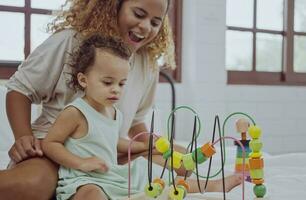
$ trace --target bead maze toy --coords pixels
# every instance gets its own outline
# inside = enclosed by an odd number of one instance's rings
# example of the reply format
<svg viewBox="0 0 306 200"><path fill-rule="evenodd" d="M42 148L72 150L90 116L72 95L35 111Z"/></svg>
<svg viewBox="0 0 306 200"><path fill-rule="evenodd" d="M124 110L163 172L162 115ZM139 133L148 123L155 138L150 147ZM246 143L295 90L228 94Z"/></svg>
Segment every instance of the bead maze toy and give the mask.
<svg viewBox="0 0 306 200"><path fill-rule="evenodd" d="M204 189L205 192L208 180L208 179L216 176L222 171L223 189L223 199L226 200L224 176L225 152L225 148L224 139L232 139L237 148L235 171L241 175L245 179L250 181L255 184L253 190L256 197L263 200L266 193L266 187L262 184L264 183L263 174L263 160L261 151L262 143L259 139L261 135L261 129L257 126L252 118L246 114L242 113L233 113L227 117L223 124L222 133L220 127L220 121L218 116L215 117L213 136L211 142L207 142L203 145L199 147L197 145L197 138L200 133L201 125L200 120L197 114L192 108L186 106L182 106L175 109L170 113L167 124L168 132L168 137L162 136L161 138L154 133L154 110L152 114L150 133L139 133L131 140L130 145L138 137L143 134L149 134L148 177L148 182L144 188L144 192L148 197L155 198L159 197L162 193L166 185L163 177L167 164L170 169L169 174L169 187L168 198L172 200L183 200L186 196L189 189L189 186L187 182L187 171L184 177L176 181L175 182L173 170L182 166L188 171L192 171L196 174L199 190L202 194L199 177L206 178ZM173 149L173 137L175 112L180 109L186 109L190 111L194 114L194 123L191 143L188 146L185 154L178 152ZM225 125L229 118L238 114L246 116L253 122L252 126L245 118L239 119L236 123L236 128L239 133L241 133L241 141L233 137L224 136ZM163 170L160 176L152 181L152 153L153 145L155 146L156 150L162 154L165 161ZM215 174L210 177L211 164L213 156L216 152L214 145L220 142L221 158L221 169ZM199 175L198 165L203 163L208 160L209 158L209 169L208 167L207 177ZM131 183L130 174L130 149L128 153L129 165L128 196L130 199L130 187ZM219 138L214 142L216 127L218 127ZM244 200L244 180L242 183L242 199ZM248 132L252 140L247 140L247 134ZM171 118L171 132L169 126L170 122Z"/></svg>

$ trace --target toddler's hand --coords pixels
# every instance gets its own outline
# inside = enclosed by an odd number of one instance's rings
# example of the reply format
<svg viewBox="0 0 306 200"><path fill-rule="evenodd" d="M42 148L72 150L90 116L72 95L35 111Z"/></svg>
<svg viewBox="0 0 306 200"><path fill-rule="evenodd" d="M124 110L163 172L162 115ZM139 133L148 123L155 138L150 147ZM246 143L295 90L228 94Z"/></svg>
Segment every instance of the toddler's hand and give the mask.
<svg viewBox="0 0 306 200"><path fill-rule="evenodd" d="M107 172L108 171L108 167L104 161L96 157L90 157L88 158L84 158L81 165L80 165L78 169L85 172L97 171L103 173Z"/></svg>

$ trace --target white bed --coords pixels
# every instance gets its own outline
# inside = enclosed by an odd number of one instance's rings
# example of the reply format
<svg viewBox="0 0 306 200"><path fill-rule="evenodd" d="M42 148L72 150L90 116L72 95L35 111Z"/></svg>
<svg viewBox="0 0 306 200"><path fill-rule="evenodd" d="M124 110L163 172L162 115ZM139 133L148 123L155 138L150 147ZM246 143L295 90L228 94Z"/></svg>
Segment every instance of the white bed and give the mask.
<svg viewBox="0 0 306 200"><path fill-rule="evenodd" d="M265 180L265 184L267 188L267 194L265 199L274 200L286 200L291 199L298 200L302 200L306 199L306 153L293 153L289 154L273 156L264 153L265 168L264 166ZM1 123L0 130L0 169L4 169L9 161L9 158L7 152L13 141L13 139L6 116L5 107L5 95L6 89L2 86L0 86L0 119ZM235 157L235 147L227 147L226 151L227 153L227 159L225 169L226 175L233 173ZM196 194L188 195L185 199L222 199L222 193L209 193L205 194ZM236 200L241 199L241 187L237 187L227 194L227 199ZM254 199L254 195L252 191L253 185L249 183L246 183L245 199L248 200ZM219 155L216 155L212 167L213 170L219 169L220 166ZM208 161L200 166L201 174L206 174L206 169L208 165ZM37 107L32 107L34 117L37 113ZM137 199L144 199L142 195ZM216 152L220 152L218 148Z"/></svg>

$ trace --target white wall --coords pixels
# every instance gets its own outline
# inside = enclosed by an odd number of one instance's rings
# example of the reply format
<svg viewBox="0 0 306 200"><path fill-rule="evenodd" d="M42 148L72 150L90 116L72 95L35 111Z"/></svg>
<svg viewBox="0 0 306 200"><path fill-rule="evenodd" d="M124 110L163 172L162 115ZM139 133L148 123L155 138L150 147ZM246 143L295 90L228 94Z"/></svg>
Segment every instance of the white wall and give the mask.
<svg viewBox="0 0 306 200"><path fill-rule="evenodd" d="M200 116L204 128L201 134L201 143L210 139L213 128L214 117L217 113L223 121L231 112L245 112L251 115L259 126L263 128L263 134L262 139L264 143L264 150L271 153L280 153L302 151L306 152L306 132L304 127L306 120L306 87L280 86L247 86L227 85L227 77L225 69L225 34L226 0L183 0L183 29L182 84L176 84L177 100L177 105L188 105L196 109ZM160 129L165 130L166 119L170 109L170 87L166 84L160 84L158 91L156 107L160 117ZM177 140L191 140L193 120L192 115L184 111L178 112L177 133ZM238 136L233 125L239 116L229 120L226 131L227 135Z"/></svg>

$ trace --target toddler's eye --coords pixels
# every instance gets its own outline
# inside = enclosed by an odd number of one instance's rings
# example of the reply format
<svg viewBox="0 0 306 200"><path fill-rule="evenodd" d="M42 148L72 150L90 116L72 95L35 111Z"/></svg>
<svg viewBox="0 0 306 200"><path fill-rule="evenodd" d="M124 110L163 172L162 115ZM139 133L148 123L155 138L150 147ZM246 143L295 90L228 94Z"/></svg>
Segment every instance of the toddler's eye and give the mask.
<svg viewBox="0 0 306 200"><path fill-rule="evenodd" d="M108 86L112 84L111 82L103 81L103 85L104 84Z"/></svg>

